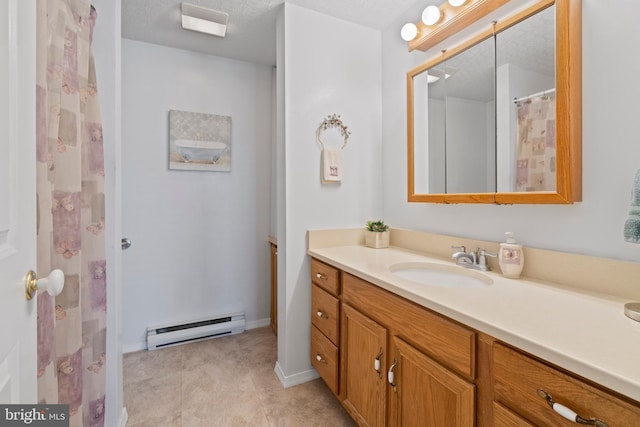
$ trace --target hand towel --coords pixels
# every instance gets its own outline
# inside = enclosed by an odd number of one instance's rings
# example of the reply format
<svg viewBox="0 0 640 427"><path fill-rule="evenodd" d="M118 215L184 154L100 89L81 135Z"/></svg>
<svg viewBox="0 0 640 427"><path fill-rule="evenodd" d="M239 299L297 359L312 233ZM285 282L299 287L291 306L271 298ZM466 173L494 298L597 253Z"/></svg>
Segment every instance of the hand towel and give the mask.
<svg viewBox="0 0 640 427"><path fill-rule="evenodd" d="M640 171L639 169L635 176L630 205L630 210L624 226L624 240L631 243L640 243Z"/></svg>
<svg viewBox="0 0 640 427"><path fill-rule="evenodd" d="M322 150L322 183L339 183L342 178L343 167L342 162L342 149L330 149L326 148Z"/></svg>

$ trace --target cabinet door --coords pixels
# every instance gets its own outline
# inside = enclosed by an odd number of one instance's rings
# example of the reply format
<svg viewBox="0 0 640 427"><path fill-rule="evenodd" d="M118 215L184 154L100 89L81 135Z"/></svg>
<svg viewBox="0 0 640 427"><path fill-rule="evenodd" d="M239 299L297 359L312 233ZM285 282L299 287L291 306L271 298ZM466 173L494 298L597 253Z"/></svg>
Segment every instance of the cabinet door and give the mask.
<svg viewBox="0 0 640 427"><path fill-rule="evenodd" d="M342 363L343 405L360 426L384 426L386 414L386 385L385 365L387 342L387 330L348 305L343 305L341 338ZM379 358L379 369L376 370L376 358Z"/></svg>
<svg viewBox="0 0 640 427"><path fill-rule="evenodd" d="M392 353L396 359L397 363L394 369L394 390L393 397L395 422L390 424L403 427L412 426L428 427L435 426L449 427L454 426L466 426L473 427L475 420L475 385L464 380L401 339L394 337L393 342L396 350Z"/></svg>

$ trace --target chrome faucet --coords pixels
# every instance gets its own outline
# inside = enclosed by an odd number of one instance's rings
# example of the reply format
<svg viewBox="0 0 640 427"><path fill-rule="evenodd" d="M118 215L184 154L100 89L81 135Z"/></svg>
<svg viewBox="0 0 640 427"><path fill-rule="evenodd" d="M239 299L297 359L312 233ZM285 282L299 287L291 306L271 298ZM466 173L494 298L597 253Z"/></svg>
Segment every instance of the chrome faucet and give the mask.
<svg viewBox="0 0 640 427"><path fill-rule="evenodd" d="M479 270L484 271L490 270L489 266L486 263L486 256L494 257L498 254L491 253L483 249L477 248L476 251L467 253L465 246L461 245L462 246L452 246L452 249L459 250L452 254L452 259L456 260L456 265Z"/></svg>
<svg viewBox="0 0 640 427"><path fill-rule="evenodd" d="M452 246L452 249L456 249L459 251L452 254L452 259L456 260L456 264L466 266L475 265L477 261L476 254L475 252L467 253L466 250L466 246L462 245L463 246Z"/></svg>

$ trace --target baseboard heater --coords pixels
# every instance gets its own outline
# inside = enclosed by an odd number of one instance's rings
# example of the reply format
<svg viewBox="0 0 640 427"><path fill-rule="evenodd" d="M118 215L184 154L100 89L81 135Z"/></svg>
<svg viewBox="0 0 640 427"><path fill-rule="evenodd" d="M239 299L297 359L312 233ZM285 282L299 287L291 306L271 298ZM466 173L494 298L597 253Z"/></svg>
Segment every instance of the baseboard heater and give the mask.
<svg viewBox="0 0 640 427"><path fill-rule="evenodd" d="M236 313L218 317L195 320L179 324L155 326L147 328L147 349L151 350L219 337L241 333L245 330L246 322L244 313Z"/></svg>

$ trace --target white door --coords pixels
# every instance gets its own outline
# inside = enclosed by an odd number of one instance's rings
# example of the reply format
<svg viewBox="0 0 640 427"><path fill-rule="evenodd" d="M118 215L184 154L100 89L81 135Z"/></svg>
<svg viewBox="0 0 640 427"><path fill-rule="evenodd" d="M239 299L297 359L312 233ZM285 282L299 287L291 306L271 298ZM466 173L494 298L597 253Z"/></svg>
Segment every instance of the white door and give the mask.
<svg viewBox="0 0 640 427"><path fill-rule="evenodd" d="M35 0L0 0L0 7L0 403L36 403L37 393L36 299L26 300L23 279L27 271L36 269L36 254L35 119L35 85L36 27Z"/></svg>

